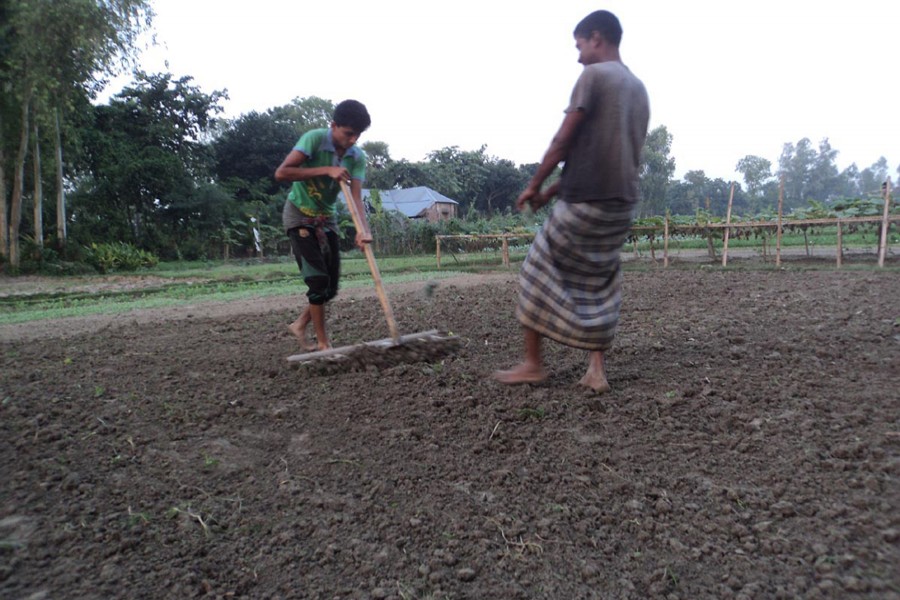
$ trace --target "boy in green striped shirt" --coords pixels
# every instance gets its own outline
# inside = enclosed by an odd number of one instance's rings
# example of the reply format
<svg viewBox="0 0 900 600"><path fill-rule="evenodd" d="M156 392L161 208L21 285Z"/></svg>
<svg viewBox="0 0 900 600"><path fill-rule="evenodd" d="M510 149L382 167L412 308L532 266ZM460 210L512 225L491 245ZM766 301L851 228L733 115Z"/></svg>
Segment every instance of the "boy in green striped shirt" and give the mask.
<svg viewBox="0 0 900 600"><path fill-rule="evenodd" d="M366 107L356 100L345 100L336 106L330 127L312 130L303 135L275 172L275 180L282 182L291 182L291 188L283 209L283 226L290 240L293 253L308 289L307 296L309 304L288 328L299 339L305 350L323 350L331 347L325 325L325 304L337 295L340 274L339 237L336 203L341 181L349 183L352 197L346 202L354 202L363 221L363 231L356 231L356 245L361 249L372 240L361 195L366 172L366 155L356 144L360 136L372 124ZM316 345L306 341L306 329L311 322L315 331Z"/></svg>

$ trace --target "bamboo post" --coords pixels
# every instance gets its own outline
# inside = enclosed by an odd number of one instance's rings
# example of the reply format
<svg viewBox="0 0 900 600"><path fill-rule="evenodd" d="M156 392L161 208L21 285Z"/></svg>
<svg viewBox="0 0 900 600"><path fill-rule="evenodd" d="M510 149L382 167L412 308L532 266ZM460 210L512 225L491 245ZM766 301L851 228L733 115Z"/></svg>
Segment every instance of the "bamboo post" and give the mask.
<svg viewBox="0 0 900 600"><path fill-rule="evenodd" d="M510 266L508 238L504 236L502 240L502 257L503 265L508 268Z"/></svg>
<svg viewBox="0 0 900 600"><path fill-rule="evenodd" d="M783 200L784 176L782 175L780 180L777 223L776 242L776 266L781 266L782 225L783 211Z"/></svg>
<svg viewBox="0 0 900 600"><path fill-rule="evenodd" d="M836 267L841 269L842 265L843 252L842 233L842 223L839 218L837 221L837 246Z"/></svg>
<svg viewBox="0 0 900 600"><path fill-rule="evenodd" d="M723 240L722 267L727 267L727 256L730 233L730 225L735 185L733 181L730 190L729 200L728 202L726 214L726 226L724 231Z"/></svg>
<svg viewBox="0 0 900 600"><path fill-rule="evenodd" d="M655 268L656 262L654 246L655 233L651 232L649 236L649 246L651 258L653 264Z"/></svg>
<svg viewBox="0 0 900 600"><path fill-rule="evenodd" d="M891 181L890 176L885 183L884 192L884 205L883 216L881 226L881 232L878 257L878 266L883 268L886 254L888 232L889 228L889 209L891 193Z"/></svg>
<svg viewBox="0 0 900 600"><path fill-rule="evenodd" d="M706 230L707 248L709 256L712 261L717 259L714 246L712 239L712 231L708 226ZM707 196L705 204L706 210L705 220L707 225L711 222L711 205L710 198Z"/></svg>
<svg viewBox="0 0 900 600"><path fill-rule="evenodd" d="M441 267L441 236L435 236L436 244L436 258L437 268L440 269Z"/></svg>
<svg viewBox="0 0 900 600"><path fill-rule="evenodd" d="M638 245L637 238L636 234L634 234L632 240L633 238L633 250L635 259L639 258Z"/></svg>
<svg viewBox="0 0 900 600"><path fill-rule="evenodd" d="M669 228L670 210L667 209L664 224L664 268L667 268L669 264L668 248L669 240Z"/></svg>

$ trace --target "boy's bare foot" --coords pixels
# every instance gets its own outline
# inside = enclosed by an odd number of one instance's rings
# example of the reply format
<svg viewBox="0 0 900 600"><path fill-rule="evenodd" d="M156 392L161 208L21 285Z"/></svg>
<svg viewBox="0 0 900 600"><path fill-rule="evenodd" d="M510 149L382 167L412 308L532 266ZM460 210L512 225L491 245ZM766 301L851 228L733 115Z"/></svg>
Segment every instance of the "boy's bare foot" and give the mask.
<svg viewBox="0 0 900 600"><path fill-rule="evenodd" d="M497 371L493 374L493 378L500 383L512 385L513 384L536 383L544 381L547 377L546 371L542 368L523 363L511 369Z"/></svg>
<svg viewBox="0 0 900 600"><path fill-rule="evenodd" d="M306 326L301 324L298 320L287 326L288 330L296 337L300 340L301 347L305 350L310 351L315 351L320 349L317 344L306 339Z"/></svg>
<svg viewBox="0 0 900 600"><path fill-rule="evenodd" d="M579 385L587 387L599 394L610 392L611 388L605 375L601 372L588 371L579 381Z"/></svg>

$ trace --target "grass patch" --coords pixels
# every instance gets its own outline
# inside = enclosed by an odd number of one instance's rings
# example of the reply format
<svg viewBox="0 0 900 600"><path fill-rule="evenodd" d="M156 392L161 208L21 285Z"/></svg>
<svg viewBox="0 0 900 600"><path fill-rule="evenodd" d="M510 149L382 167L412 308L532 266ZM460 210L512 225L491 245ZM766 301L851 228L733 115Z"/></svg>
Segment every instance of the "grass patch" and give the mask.
<svg viewBox="0 0 900 600"><path fill-rule="evenodd" d="M0 299L0 324L9 324L56 318L116 314L139 310L196 304L207 302L222 302L278 296L289 296L302 294L305 288L298 275L266 279L255 279L261 272L243 273L241 277L235 277L233 272L226 270L215 274L221 277L226 275L230 278L197 283L178 281L147 289L105 293L57 293L46 295L22 297L8 297ZM443 271L381 273L386 284L442 279L460 275L459 271ZM370 273L351 270L342 275L341 289L350 289L374 285Z"/></svg>

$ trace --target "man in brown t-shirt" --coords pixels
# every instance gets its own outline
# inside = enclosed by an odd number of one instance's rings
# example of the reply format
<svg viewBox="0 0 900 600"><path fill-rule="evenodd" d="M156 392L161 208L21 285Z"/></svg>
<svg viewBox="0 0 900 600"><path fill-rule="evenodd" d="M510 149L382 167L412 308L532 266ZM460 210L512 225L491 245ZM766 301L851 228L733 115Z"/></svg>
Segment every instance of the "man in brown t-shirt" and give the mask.
<svg viewBox="0 0 900 600"><path fill-rule="evenodd" d="M646 138L649 118L649 100L643 83L622 63L619 52L622 29L616 16L607 11L597 11L584 18L573 31L580 62L586 66L576 84L561 127L553 139L535 175L517 200L517 208L538 210L558 194L560 198L529 251L520 275L520 294L516 314L525 332L525 356L523 362L509 370L495 372L494 377L503 384L534 383L547 378L541 355L542 337L589 351L588 370L579 383L601 393L609 390L604 364L604 352L612 346L621 306L621 274L619 253L631 226L639 196L639 172L641 151ZM541 187L560 162L565 162L561 178L542 192Z"/></svg>

